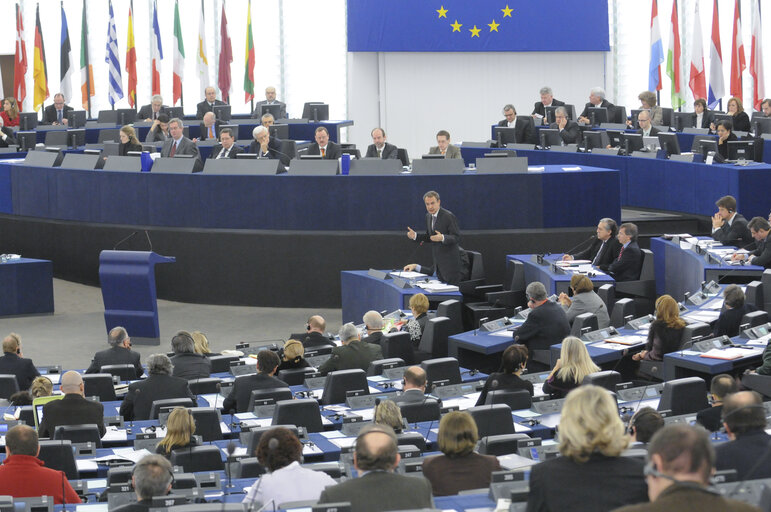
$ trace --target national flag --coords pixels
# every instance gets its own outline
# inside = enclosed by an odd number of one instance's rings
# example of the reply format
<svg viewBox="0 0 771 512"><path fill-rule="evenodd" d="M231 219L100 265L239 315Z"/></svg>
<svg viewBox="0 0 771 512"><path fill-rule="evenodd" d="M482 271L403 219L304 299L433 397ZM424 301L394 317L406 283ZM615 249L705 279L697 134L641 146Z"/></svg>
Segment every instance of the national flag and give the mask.
<svg viewBox="0 0 771 512"><path fill-rule="evenodd" d="M703 42L698 1L695 6L695 11L693 37L691 56L689 86L695 99L705 99L707 94L703 50Z"/></svg>
<svg viewBox="0 0 771 512"><path fill-rule="evenodd" d="M109 85L108 94L108 100L113 107L119 99L123 98L121 70L118 55L119 50L118 47L117 38L112 1L109 0L109 14L105 62L108 64L108 81Z"/></svg>
<svg viewBox="0 0 771 512"><path fill-rule="evenodd" d="M71 77L73 70L71 63L73 61L67 21L65 12L63 8L63 3L62 1L61 10L60 69L60 91L64 97L65 103L69 103L72 97L71 84Z"/></svg>
<svg viewBox="0 0 771 512"><path fill-rule="evenodd" d="M134 37L133 4L133 0L131 0L128 14L127 41L126 62L125 69L127 73L128 84L127 91L127 98L130 106L135 108L137 90L136 51Z"/></svg>
<svg viewBox="0 0 771 512"><path fill-rule="evenodd" d="M177 101L182 97L182 81L184 77L184 61L185 57L178 5L178 1L175 2L174 27L173 62L173 100L172 105L176 105Z"/></svg>
<svg viewBox="0 0 771 512"><path fill-rule="evenodd" d="M34 81L33 108L36 112L41 107L43 103L49 96L45 53L40 20L39 7L38 3L36 10L36 19L34 43L33 77Z"/></svg>
<svg viewBox="0 0 771 512"><path fill-rule="evenodd" d="M663 47L660 30L657 7L657 0L652 0L652 7L650 31L650 51L649 74L649 83L648 90L653 91L657 91L662 89L661 71L660 65L664 62Z"/></svg>
<svg viewBox="0 0 771 512"><path fill-rule="evenodd" d="M26 74L28 66L26 54L26 48L22 12L19 4L16 4L16 39L15 52L14 75L14 87L13 94L20 106L23 102L26 96Z"/></svg>
<svg viewBox="0 0 771 512"><path fill-rule="evenodd" d="M753 78L753 108L757 111L761 111L761 105L765 98L764 83L764 73L762 51L762 29L760 7L760 2L753 2L752 36L751 47L750 70L750 74Z"/></svg>
<svg viewBox="0 0 771 512"><path fill-rule="evenodd" d="M735 97L742 99L742 74L746 67L745 55L742 37L741 17L739 0L735 0L735 11L733 23L732 52L731 63L730 86L730 94Z"/></svg>
<svg viewBox="0 0 771 512"><path fill-rule="evenodd" d="M710 109L714 109L719 103L721 99L725 94L722 54L719 29L718 4L718 0L713 0L713 12L710 51L710 70L708 100L708 105Z"/></svg>
<svg viewBox="0 0 771 512"><path fill-rule="evenodd" d="M254 97L254 79L255 53L253 41L251 19L251 0L248 1L247 20L246 39L245 62L244 88L245 94L245 103L255 98Z"/></svg>
<svg viewBox="0 0 771 512"><path fill-rule="evenodd" d="M674 0L671 17L669 45L667 59L667 67L666 72L671 80L671 96L672 108L678 108L686 103L682 96L683 92L681 78L681 51L677 5L677 0Z"/></svg>
<svg viewBox="0 0 771 512"><path fill-rule="evenodd" d="M161 91L160 75L161 69L161 61L163 57L161 40L157 10L157 4L154 0L153 5L153 20L152 24L153 28L153 32L151 35L151 60L152 64L151 79L151 91L152 95L158 95Z"/></svg>
<svg viewBox="0 0 771 512"><path fill-rule="evenodd" d="M233 59L231 41L228 33L227 22L225 11L225 2L223 1L221 18L220 37L220 46L218 83L223 101L229 103L229 94L231 87L231 77L230 66Z"/></svg>
<svg viewBox="0 0 771 512"><path fill-rule="evenodd" d="M90 98L95 95L93 73L93 69L90 62L88 46L88 32L87 23L86 0L83 0L81 35L81 55L80 59L81 77L82 107L87 110L90 116Z"/></svg>
<svg viewBox="0 0 771 512"><path fill-rule="evenodd" d="M206 53L205 23L204 12L204 1L201 0L201 9L199 19L199 29L196 60L197 70L199 77L200 97L205 97L205 90L209 84L209 76L208 61Z"/></svg>

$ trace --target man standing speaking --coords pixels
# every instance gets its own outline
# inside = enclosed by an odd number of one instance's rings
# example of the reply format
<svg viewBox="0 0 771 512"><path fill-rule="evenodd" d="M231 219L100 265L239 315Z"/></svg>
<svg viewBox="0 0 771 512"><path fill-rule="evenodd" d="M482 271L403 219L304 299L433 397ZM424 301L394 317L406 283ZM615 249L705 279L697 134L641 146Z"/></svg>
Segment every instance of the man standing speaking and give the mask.
<svg viewBox="0 0 771 512"><path fill-rule="evenodd" d="M423 197L427 211L426 218L426 234L419 234L408 226L407 237L420 243L429 242L432 249L433 267L425 267L412 263L405 266L404 271L417 271L431 275L435 272L440 280L444 282L457 285L461 277L460 234L456 218L453 213L441 207L439 194L433 190L425 193Z"/></svg>

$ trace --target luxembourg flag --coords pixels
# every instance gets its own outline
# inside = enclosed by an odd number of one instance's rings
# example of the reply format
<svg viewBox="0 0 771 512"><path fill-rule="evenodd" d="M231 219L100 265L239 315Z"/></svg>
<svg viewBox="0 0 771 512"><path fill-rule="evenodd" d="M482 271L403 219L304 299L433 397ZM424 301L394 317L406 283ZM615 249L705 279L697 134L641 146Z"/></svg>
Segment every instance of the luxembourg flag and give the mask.
<svg viewBox="0 0 771 512"><path fill-rule="evenodd" d="M704 99L707 94L705 80L705 73L703 53L703 45L698 3L696 3L695 10L692 50L690 70L689 86L695 99Z"/></svg>
<svg viewBox="0 0 771 512"><path fill-rule="evenodd" d="M710 50L710 69L709 82L708 103L709 109L714 109L725 95L725 89L722 56L719 28L718 5L717 0L713 0L713 11Z"/></svg>
<svg viewBox="0 0 771 512"><path fill-rule="evenodd" d="M649 83L648 90L655 91L662 89L661 72L660 66L664 61L663 47L659 24L657 5L657 0L652 0L652 7L650 31L650 52L649 75Z"/></svg>
<svg viewBox="0 0 771 512"><path fill-rule="evenodd" d="M156 2L153 2L153 32L151 36L151 49L152 71L152 77L151 81L152 85L152 94L157 95L161 93L160 70L161 72L161 61L163 57L160 32L157 13L157 6Z"/></svg>

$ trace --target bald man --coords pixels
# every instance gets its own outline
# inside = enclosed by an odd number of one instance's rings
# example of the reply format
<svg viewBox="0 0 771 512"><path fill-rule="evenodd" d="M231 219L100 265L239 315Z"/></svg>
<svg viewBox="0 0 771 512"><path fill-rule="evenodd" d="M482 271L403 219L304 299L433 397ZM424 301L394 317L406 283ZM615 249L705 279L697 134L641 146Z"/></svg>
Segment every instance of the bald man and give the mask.
<svg viewBox="0 0 771 512"><path fill-rule="evenodd" d="M286 110L286 104L276 99L277 94L275 87L270 86L265 89L265 100L256 102L252 117L255 118L260 118L262 115L261 105L279 105L280 109L279 116L282 119L287 117Z"/></svg>
<svg viewBox="0 0 771 512"><path fill-rule="evenodd" d="M302 333L292 334L290 339L296 339L302 342L306 350L311 347L328 346L334 344L326 334L326 323L324 318L319 315L314 315L309 318L306 327L307 333Z"/></svg>
<svg viewBox="0 0 771 512"><path fill-rule="evenodd" d="M404 372L402 381L403 387L403 393L393 399L397 404L414 403L422 402L426 400L425 391L426 387L427 377L425 370L419 366L411 366Z"/></svg>
<svg viewBox="0 0 771 512"><path fill-rule="evenodd" d="M205 88L205 99L197 104L197 108L196 119L202 120L207 112L213 112L213 106L219 106L226 105L226 103L220 100L216 99L216 89L211 86Z"/></svg>
<svg viewBox="0 0 771 512"><path fill-rule="evenodd" d="M84 397L84 383L81 375L74 371L68 371L61 377L61 390L64 394L62 399L49 402L43 406L43 417L38 430L39 436L52 438L57 426L64 425L96 424L99 430L100 436L104 436L106 430L104 424L104 409L101 403L89 400Z"/></svg>

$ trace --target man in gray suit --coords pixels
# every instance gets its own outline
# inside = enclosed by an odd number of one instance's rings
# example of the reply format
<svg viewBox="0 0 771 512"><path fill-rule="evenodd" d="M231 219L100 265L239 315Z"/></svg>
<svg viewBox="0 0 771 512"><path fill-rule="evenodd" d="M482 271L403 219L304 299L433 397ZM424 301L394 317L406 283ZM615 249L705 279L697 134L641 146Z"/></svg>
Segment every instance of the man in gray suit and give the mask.
<svg viewBox="0 0 771 512"><path fill-rule="evenodd" d="M378 127L373 129L371 133L373 144L369 145L365 157L368 158L391 159L398 159L398 150L396 146L387 142L385 133L383 129Z"/></svg>
<svg viewBox="0 0 771 512"><path fill-rule="evenodd" d="M437 146L431 147L428 154L441 154L445 156L445 158L454 158L458 159L462 158L460 148L450 143L450 135L448 131L444 130L441 130L436 134Z"/></svg>
<svg viewBox="0 0 771 512"><path fill-rule="evenodd" d="M393 472L400 462L397 446L397 439L392 429L385 425L372 424L363 428L357 437L354 454L354 465L361 476L327 488L320 494L319 503L350 502L352 510L374 512L393 510L433 508L433 502L431 485L425 478L400 475Z"/></svg>
<svg viewBox="0 0 771 512"><path fill-rule="evenodd" d="M282 102L276 100L276 90L274 86L270 86L265 89L266 100L260 101L255 104L255 109L252 115L252 118L259 118L262 116L261 107L263 105L279 105L280 109L279 118L287 118L286 109L286 104Z"/></svg>
<svg viewBox="0 0 771 512"><path fill-rule="evenodd" d="M196 144L183 135L183 126L182 121L178 118L174 118L169 121L169 131L171 137L164 142L161 152L161 157L173 157L176 155L191 155L200 160L199 150Z"/></svg>
<svg viewBox="0 0 771 512"><path fill-rule="evenodd" d="M418 366L411 366L404 372L402 381L403 387L403 393L393 399L397 404L416 403L422 402L426 400L425 391L427 379L426 373L424 369Z"/></svg>

